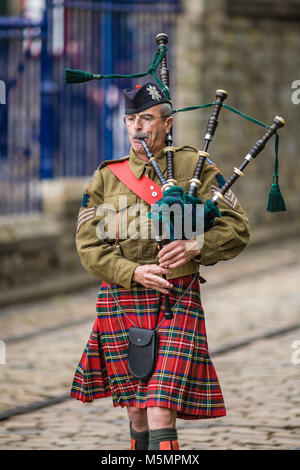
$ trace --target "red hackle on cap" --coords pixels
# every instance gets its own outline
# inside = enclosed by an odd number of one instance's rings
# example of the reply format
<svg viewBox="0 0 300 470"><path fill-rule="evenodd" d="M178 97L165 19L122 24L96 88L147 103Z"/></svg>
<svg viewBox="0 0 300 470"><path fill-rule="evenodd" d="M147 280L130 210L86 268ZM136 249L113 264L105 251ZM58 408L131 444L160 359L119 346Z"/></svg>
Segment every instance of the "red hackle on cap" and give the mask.
<svg viewBox="0 0 300 470"><path fill-rule="evenodd" d="M141 85L136 85L136 88L137 90L141 88Z"/></svg>

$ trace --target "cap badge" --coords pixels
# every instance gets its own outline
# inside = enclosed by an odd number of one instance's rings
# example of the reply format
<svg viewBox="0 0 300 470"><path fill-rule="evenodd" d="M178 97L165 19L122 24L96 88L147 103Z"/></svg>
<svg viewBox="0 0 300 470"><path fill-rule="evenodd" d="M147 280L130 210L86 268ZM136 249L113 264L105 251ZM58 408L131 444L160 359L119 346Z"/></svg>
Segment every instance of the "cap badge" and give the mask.
<svg viewBox="0 0 300 470"><path fill-rule="evenodd" d="M150 85L147 88L147 90L151 96L152 99L155 100L159 101L161 99L161 95L160 94L154 86Z"/></svg>

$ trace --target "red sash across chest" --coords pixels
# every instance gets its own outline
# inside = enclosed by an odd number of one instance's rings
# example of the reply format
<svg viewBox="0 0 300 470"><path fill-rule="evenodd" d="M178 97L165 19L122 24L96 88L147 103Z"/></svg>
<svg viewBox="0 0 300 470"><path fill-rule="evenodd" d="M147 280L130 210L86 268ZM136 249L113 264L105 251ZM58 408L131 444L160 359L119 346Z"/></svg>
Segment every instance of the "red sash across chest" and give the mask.
<svg viewBox="0 0 300 470"><path fill-rule="evenodd" d="M159 200L163 196L162 192L161 187L154 182L144 174L139 179L135 176L130 167L128 159L123 161L112 163L107 165L107 166L123 184L124 184L133 192L150 205L152 205Z"/></svg>

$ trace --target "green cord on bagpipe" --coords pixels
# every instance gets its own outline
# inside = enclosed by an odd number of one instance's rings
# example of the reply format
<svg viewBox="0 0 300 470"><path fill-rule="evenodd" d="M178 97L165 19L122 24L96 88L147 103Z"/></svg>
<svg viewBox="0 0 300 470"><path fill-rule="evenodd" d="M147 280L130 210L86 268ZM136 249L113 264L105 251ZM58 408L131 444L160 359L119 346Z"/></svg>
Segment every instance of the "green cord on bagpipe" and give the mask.
<svg viewBox="0 0 300 470"><path fill-rule="evenodd" d="M83 83L94 79L99 80L108 78L112 79L123 78L140 78L149 75L153 76L158 85L171 101L169 89L159 78L156 73L157 68L166 55L168 47L161 45L155 53L150 67L144 72L131 74L109 74L105 75L99 74L95 74L81 70L65 69L65 84ZM267 207L267 211L274 212L286 211L286 207L278 182L279 176L278 172L279 166L278 156L279 150L279 136L277 132L277 128L282 126L285 124L283 119L279 117L280 125L275 129L252 117L247 115L232 107L227 105L222 102L220 105L250 121L268 129L271 130L270 137L274 132L275 136L275 164L273 176L273 180L269 195ZM215 100L214 102L201 105L187 107L179 109L173 109L172 114L180 112L190 111L214 106L218 103Z"/></svg>
<svg viewBox="0 0 300 470"><path fill-rule="evenodd" d="M279 162L278 158L279 150L279 134L275 131L275 164L273 176L273 182L269 192L267 207L267 211L271 212L275 212L286 211L286 207L285 202L280 189L278 181L279 177L278 170L279 172ZM256 124L268 129L271 129L271 127L256 119L248 115L247 115L236 109L223 103L222 106L227 109ZM172 110L172 114L180 112L190 111L214 106L216 102L204 104L203 105L193 106L177 109Z"/></svg>
<svg viewBox="0 0 300 470"><path fill-rule="evenodd" d="M153 76L160 87L168 97L170 99L170 94L168 88L164 85L156 74L156 70L158 66L161 62L163 58L166 55L168 47L164 46L161 51L157 50L153 58L152 62L150 66L146 72L130 74L107 74L109 75L95 74L91 73L80 70L65 69L65 83L69 84L80 83L88 81L95 79L102 80L100 79L132 78L140 78L149 75L149 74Z"/></svg>

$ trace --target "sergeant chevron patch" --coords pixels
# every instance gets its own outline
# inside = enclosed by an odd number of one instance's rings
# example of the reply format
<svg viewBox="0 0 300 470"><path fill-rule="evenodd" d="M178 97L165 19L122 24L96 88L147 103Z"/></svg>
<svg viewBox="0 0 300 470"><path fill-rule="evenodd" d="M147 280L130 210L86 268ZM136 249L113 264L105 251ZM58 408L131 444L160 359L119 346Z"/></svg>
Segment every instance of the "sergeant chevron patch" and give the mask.
<svg viewBox="0 0 300 470"><path fill-rule="evenodd" d="M235 210L238 204L238 200L237 198L231 190L230 188L225 194L224 197L224 202L230 207ZM211 188L213 195L221 190L220 189L220 188L214 185L211 185Z"/></svg>
<svg viewBox="0 0 300 470"><path fill-rule="evenodd" d="M80 211L78 217L76 234L79 231L80 227L86 223L86 222L94 217L96 209L96 207L91 207Z"/></svg>

